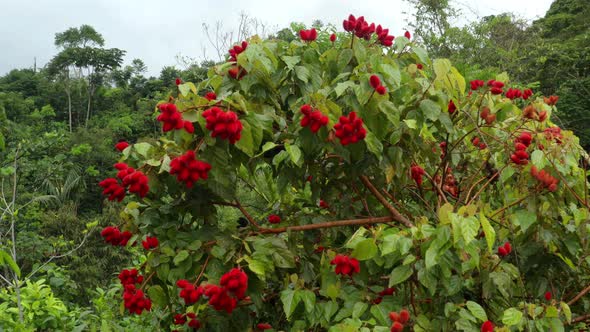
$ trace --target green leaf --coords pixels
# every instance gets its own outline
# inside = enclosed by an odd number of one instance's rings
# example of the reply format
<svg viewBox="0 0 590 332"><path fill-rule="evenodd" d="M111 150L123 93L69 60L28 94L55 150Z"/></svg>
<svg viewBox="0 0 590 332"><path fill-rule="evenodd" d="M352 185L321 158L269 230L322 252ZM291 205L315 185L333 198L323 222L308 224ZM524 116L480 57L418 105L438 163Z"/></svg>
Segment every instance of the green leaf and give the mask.
<svg viewBox="0 0 590 332"><path fill-rule="evenodd" d="M341 51L338 56L337 63L337 67L339 72L342 72L345 68L350 62L353 56L353 52L351 49L347 48Z"/></svg>
<svg viewBox="0 0 590 332"><path fill-rule="evenodd" d="M407 126L408 128L413 129L417 129L417 121L413 119L404 119L403 121Z"/></svg>
<svg viewBox="0 0 590 332"><path fill-rule="evenodd" d="M184 83L179 85L178 84L178 88L181 94L186 97L189 93L191 89L190 85L188 83Z"/></svg>
<svg viewBox="0 0 590 332"><path fill-rule="evenodd" d="M295 72L298 79L299 79L305 83L308 83L310 78L310 73L308 69L306 67L302 66L296 66L295 68Z"/></svg>
<svg viewBox="0 0 590 332"><path fill-rule="evenodd" d="M478 303L471 301L467 301L466 305L472 315L481 321L484 322L488 320L485 310Z"/></svg>
<svg viewBox="0 0 590 332"><path fill-rule="evenodd" d="M560 306L561 310L566 318L567 322L570 323L571 323L572 318L572 314L571 310L569 306L566 302L560 302Z"/></svg>
<svg viewBox="0 0 590 332"><path fill-rule="evenodd" d="M431 100L427 99L420 101L420 109L426 118L432 121L434 121L438 119L441 112L441 108L438 104Z"/></svg>
<svg viewBox="0 0 590 332"><path fill-rule="evenodd" d="M248 265L249 269L260 277L264 280L265 274L265 265L264 263L254 259L250 259L249 261L248 259Z"/></svg>
<svg viewBox="0 0 590 332"><path fill-rule="evenodd" d="M298 290L297 292L296 290L296 295L300 297L303 302L305 306L306 311L309 313L313 312L316 301L316 297L315 293L309 290Z"/></svg>
<svg viewBox="0 0 590 332"><path fill-rule="evenodd" d="M6 252L2 250L0 250L0 266L8 265L12 270L19 277L21 276L21 272L19 267L10 255Z"/></svg>
<svg viewBox="0 0 590 332"><path fill-rule="evenodd" d="M155 304L158 306L165 306L167 303L167 298L165 293L163 289L160 285L153 285L148 288L147 292L149 297L153 302Z"/></svg>
<svg viewBox="0 0 590 332"><path fill-rule="evenodd" d="M134 148L136 152L145 158L149 157L148 156L148 153L151 147L152 147L149 143L143 142L141 143L137 143L133 145Z"/></svg>
<svg viewBox="0 0 590 332"><path fill-rule="evenodd" d="M413 271L411 266L407 265L401 265L392 270L391 275L390 273L389 285L388 287L404 282L406 280L412 275Z"/></svg>
<svg viewBox="0 0 590 332"><path fill-rule="evenodd" d="M519 325L523 317L523 315L521 311L515 308L510 308L506 310L505 310L502 317L502 322L503 324L509 326Z"/></svg>
<svg viewBox="0 0 590 332"><path fill-rule="evenodd" d="M297 296L295 296L295 291L290 289L286 289L288 290L283 290L280 295L281 302L283 303L283 308L286 315L287 320L289 320L292 314L295 310L298 304L301 300L301 297Z"/></svg>
<svg viewBox="0 0 590 332"><path fill-rule="evenodd" d="M189 252L186 250L182 250L174 257L173 262L177 267L181 262L182 262L189 257Z"/></svg>
<svg viewBox="0 0 590 332"><path fill-rule="evenodd" d="M285 56L287 55L281 57L281 58L285 63L287 66L289 70L293 70L296 64L297 64L301 61L301 57L299 56Z"/></svg>
<svg viewBox="0 0 590 332"><path fill-rule="evenodd" d="M512 222L517 225L521 227L522 232L526 232L527 229L537 221L537 217L536 214L527 210L519 210L511 216Z"/></svg>
<svg viewBox="0 0 590 332"><path fill-rule="evenodd" d="M373 239L367 239L358 243L352 253L351 256L361 261L371 259L377 254L378 250L377 246Z"/></svg>
<svg viewBox="0 0 590 332"><path fill-rule="evenodd" d="M531 160L532 164L538 168L540 170L544 168L545 166L545 160L544 153L540 150L536 150L532 152L531 156Z"/></svg>
<svg viewBox="0 0 590 332"><path fill-rule="evenodd" d="M381 142L372 132L368 131L365 138L365 142L369 151L370 151L376 156L378 160L381 160L383 156L383 146Z"/></svg>
<svg viewBox="0 0 590 332"><path fill-rule="evenodd" d="M390 323L389 318L389 312L384 306L380 305L373 305L370 310L370 312L377 320L381 325L387 325Z"/></svg>
<svg viewBox="0 0 590 332"><path fill-rule="evenodd" d="M340 97L348 88L353 87L356 85L354 82L350 81L345 81L347 82L342 82L338 83L334 89L335 92L337 97Z"/></svg>
<svg viewBox="0 0 590 332"><path fill-rule="evenodd" d="M433 66L437 79L444 79L444 77L448 74L451 69L451 62L447 59L435 59L433 63Z"/></svg>
<svg viewBox="0 0 590 332"><path fill-rule="evenodd" d="M393 83L396 86L400 86L401 80L401 74L399 69L396 65L395 67L389 64L381 64L381 71L383 72L385 80L389 82L389 83Z"/></svg>
<svg viewBox="0 0 590 332"><path fill-rule="evenodd" d="M484 232L485 237L488 248L488 253L492 253L493 248L495 241L496 234L494 229L489 222L484 213L480 213L480 218L479 218L481 226Z"/></svg>
<svg viewBox="0 0 590 332"><path fill-rule="evenodd" d="M286 143L285 148L290 157L291 160L296 166L301 167L303 164L304 159L303 158L301 150L300 150L299 146Z"/></svg>
<svg viewBox="0 0 590 332"><path fill-rule="evenodd" d="M367 309L368 308L368 304L363 302L358 302L353 306L352 317L355 318L360 318Z"/></svg>
<svg viewBox="0 0 590 332"><path fill-rule="evenodd" d="M450 221L449 214L453 212L454 207L450 203L446 203L440 207L438 211L438 217L441 224L446 224L450 223Z"/></svg>

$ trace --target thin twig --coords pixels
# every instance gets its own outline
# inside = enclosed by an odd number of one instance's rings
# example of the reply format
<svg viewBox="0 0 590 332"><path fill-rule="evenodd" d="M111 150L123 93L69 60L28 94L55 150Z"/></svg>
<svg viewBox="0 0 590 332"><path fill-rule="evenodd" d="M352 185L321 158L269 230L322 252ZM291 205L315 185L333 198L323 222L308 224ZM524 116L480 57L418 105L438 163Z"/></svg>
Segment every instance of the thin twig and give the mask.
<svg viewBox="0 0 590 332"><path fill-rule="evenodd" d="M392 216L394 221L397 221L402 223L409 228L414 227L413 223L407 219L407 218L400 214L398 210L393 207L381 193L380 193L366 176L363 175L359 177L361 181L371 192L390 213Z"/></svg>
<svg viewBox="0 0 590 332"><path fill-rule="evenodd" d="M242 213L251 224L259 230L263 229L260 226L254 219L243 207L240 203L240 202L236 200L236 206Z"/></svg>
<svg viewBox="0 0 590 332"><path fill-rule="evenodd" d="M570 306L572 305L585 295L586 293L590 292L590 285L589 285L580 292L573 298L569 301L567 302L568 306Z"/></svg>
<svg viewBox="0 0 590 332"><path fill-rule="evenodd" d="M197 285L203 275L206 268L208 264L211 257L211 255L208 255L205 262L204 263L199 274L197 278L193 284L194 286Z"/></svg>
<svg viewBox="0 0 590 332"><path fill-rule="evenodd" d="M390 222L395 220L392 216L385 216L381 217L358 219L342 220L320 223L303 225L299 226L292 226L276 228L264 228L260 229L259 233L266 234L276 234L285 232L290 231L304 231L318 229L338 227L346 226L359 225L375 224L380 223L385 223Z"/></svg>

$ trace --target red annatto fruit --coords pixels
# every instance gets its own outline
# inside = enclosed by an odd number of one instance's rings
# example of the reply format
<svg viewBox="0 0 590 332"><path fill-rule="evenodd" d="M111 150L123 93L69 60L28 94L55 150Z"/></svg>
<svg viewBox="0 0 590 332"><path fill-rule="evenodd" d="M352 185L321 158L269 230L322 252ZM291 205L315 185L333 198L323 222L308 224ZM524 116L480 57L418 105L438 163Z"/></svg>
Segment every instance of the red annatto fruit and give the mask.
<svg viewBox="0 0 590 332"><path fill-rule="evenodd" d="M411 39L411 35L409 31L406 31L404 34L404 35L407 39Z"/></svg>
<svg viewBox="0 0 590 332"><path fill-rule="evenodd" d="M538 113L538 119L536 119L540 122L542 122L546 120L547 116L547 112L546 111L542 111Z"/></svg>
<svg viewBox="0 0 590 332"><path fill-rule="evenodd" d="M335 269L335 273L338 274L351 276L355 273L360 273L360 267L359 262L357 259L344 255L336 255L334 259L329 263L332 265L336 265Z"/></svg>
<svg viewBox="0 0 590 332"><path fill-rule="evenodd" d="M150 311L152 305L150 299L146 298L142 290L137 290L134 285L126 285L124 289L123 298L124 302L124 306L130 313L135 314L141 314L143 310Z"/></svg>
<svg viewBox="0 0 590 332"><path fill-rule="evenodd" d="M203 287L196 287L191 283L186 280L182 279L177 281L176 285L181 289L179 296L184 299L186 305L191 305L197 302L203 293ZM193 318L195 317L190 317Z"/></svg>
<svg viewBox="0 0 590 332"><path fill-rule="evenodd" d="M393 322L398 322L400 320L400 316L399 313L395 312L390 312L389 315L390 320Z"/></svg>
<svg viewBox="0 0 590 332"><path fill-rule="evenodd" d="M143 241L142 242L142 246L143 246L145 250L149 250L154 249L157 247L158 247L159 242L157 238L155 237L147 236L145 240Z"/></svg>
<svg viewBox="0 0 590 332"><path fill-rule="evenodd" d="M448 104L448 110L449 114L453 114L457 109L456 105L454 104L453 100L450 100Z"/></svg>
<svg viewBox="0 0 590 332"><path fill-rule="evenodd" d="M120 202L124 199L126 194L125 191L125 187L121 186L118 181L114 178L107 178L99 183L99 186L103 188L102 195L109 195L108 199L111 201L116 200Z"/></svg>
<svg viewBox="0 0 590 332"><path fill-rule="evenodd" d="M137 195L142 198L146 196L149 190L148 178L143 172L139 171L134 171L126 176L122 179L123 186L128 187L128 192L137 194Z"/></svg>
<svg viewBox="0 0 590 332"><path fill-rule="evenodd" d="M326 126L330 119L319 110L313 110L310 105L303 104L300 109L303 116L300 122L302 127L309 127L312 132L315 133L321 129L319 128Z"/></svg>
<svg viewBox="0 0 590 332"><path fill-rule="evenodd" d="M419 70L422 70L423 69L423 65L421 63L417 63L416 65Z"/></svg>
<svg viewBox="0 0 590 332"><path fill-rule="evenodd" d="M391 287L389 288L385 288L383 291L379 292L379 295L382 296L386 296L391 295L395 292L395 288Z"/></svg>
<svg viewBox="0 0 590 332"><path fill-rule="evenodd" d="M132 236L132 233L129 231L125 231L120 233L120 239L118 245L121 246L126 246L128 242Z"/></svg>
<svg viewBox="0 0 590 332"><path fill-rule="evenodd" d="M525 90L524 89L522 93L522 97L525 101L526 100L533 95L533 91L530 89L526 89Z"/></svg>
<svg viewBox="0 0 590 332"><path fill-rule="evenodd" d="M558 102L559 98L560 97L556 96L553 95L549 97L543 97L544 102L548 105L552 106L556 104Z"/></svg>
<svg viewBox="0 0 590 332"><path fill-rule="evenodd" d="M179 182L184 182L188 188L192 188L195 182L201 179L206 180L208 177L208 173L212 168L210 164L196 159L195 154L193 150L188 150L185 154L173 159L170 164L170 174L175 175Z"/></svg>
<svg viewBox="0 0 590 332"><path fill-rule="evenodd" d="M231 292L239 299L244 298L248 285L248 277L244 271L238 268L234 268L223 275L220 280L220 285L222 286L230 292Z"/></svg>
<svg viewBox="0 0 590 332"><path fill-rule="evenodd" d="M237 300L229 295L227 289L216 285L209 284L205 286L204 294L209 298L209 303L214 309L218 311L225 310L230 315L237 305Z"/></svg>
<svg viewBox="0 0 590 332"><path fill-rule="evenodd" d="M480 118L481 118L485 120L490 114L491 110L490 111L489 107L483 107L480 113Z"/></svg>
<svg viewBox="0 0 590 332"><path fill-rule="evenodd" d="M380 95L385 95L387 92L387 90L385 86L381 85L379 86L374 90Z"/></svg>
<svg viewBox="0 0 590 332"><path fill-rule="evenodd" d="M330 40L331 42L335 42L337 37L336 34L335 35L334 33L330 35Z"/></svg>
<svg viewBox="0 0 590 332"><path fill-rule="evenodd" d="M549 291L547 291L544 295L545 300L550 301L552 298L552 293Z"/></svg>
<svg viewBox="0 0 590 332"><path fill-rule="evenodd" d="M483 142L478 145L480 146L478 146L480 150L486 149L487 147L486 143L483 143Z"/></svg>
<svg viewBox="0 0 590 332"><path fill-rule="evenodd" d="M215 106L204 111L202 115L206 120L206 128L211 131L211 137L216 137L218 136L222 139L228 139L230 144L234 144L241 139L241 132L243 128L242 124L238 118L237 114L231 111L225 112Z"/></svg>
<svg viewBox="0 0 590 332"><path fill-rule="evenodd" d="M184 314L176 314L174 317L174 324L177 325L183 325L187 322L186 315Z"/></svg>
<svg viewBox="0 0 590 332"><path fill-rule="evenodd" d="M410 318L410 314L408 310L404 309L402 309L399 314L399 322L403 324L405 324Z"/></svg>
<svg viewBox="0 0 590 332"><path fill-rule="evenodd" d="M197 319L191 319L189 322L188 326L193 329L199 329L201 326L201 324L199 320Z"/></svg>
<svg viewBox="0 0 590 332"><path fill-rule="evenodd" d="M320 199L319 203L319 207L325 209L329 209L330 207L330 205L326 202L324 200Z"/></svg>
<svg viewBox="0 0 590 332"><path fill-rule="evenodd" d="M213 101L217 99L217 97L215 93L216 92L207 92L204 97L205 98L209 101Z"/></svg>
<svg viewBox="0 0 590 332"><path fill-rule="evenodd" d="M119 151L121 152L127 148L130 144L128 142L124 141L121 141L116 144L115 143L115 148Z"/></svg>
<svg viewBox="0 0 590 332"><path fill-rule="evenodd" d="M528 147L531 143L532 141L532 137L531 133L527 132L522 132L518 138L517 139L518 141L522 143Z"/></svg>
<svg viewBox="0 0 590 332"><path fill-rule="evenodd" d="M277 224L281 222L281 220L280 216L273 214L271 214L268 218L269 223L273 224Z"/></svg>
<svg viewBox="0 0 590 332"><path fill-rule="evenodd" d="M507 253L505 248L501 246L501 247L498 248L498 255L502 257L504 257L509 254Z"/></svg>
<svg viewBox="0 0 590 332"><path fill-rule="evenodd" d="M391 332L402 332L404 328L404 325L399 322L394 322L391 327Z"/></svg>
<svg viewBox="0 0 590 332"><path fill-rule="evenodd" d="M126 269L122 270L118 276L119 279L122 285L133 284L131 285L138 284L142 282L143 282L143 276L139 275L139 273L137 269L133 268L134 269Z"/></svg>
<svg viewBox="0 0 590 332"><path fill-rule="evenodd" d="M262 331L270 329L272 329L272 326L270 324L266 323L260 323L256 325L256 327L257 329Z"/></svg>
<svg viewBox="0 0 590 332"><path fill-rule="evenodd" d="M364 139L366 135L366 131L363 126L363 121L361 118L357 117L356 112L352 111L348 116L341 116L338 123L334 125L335 132L335 136L339 138L342 145L354 144L359 141Z"/></svg>
<svg viewBox="0 0 590 332"><path fill-rule="evenodd" d="M173 130L177 130L185 128L188 130L186 123L187 121L183 120L182 115L178 110L176 105L171 103L165 103L158 105L158 107L161 113L157 118L157 120L163 123L163 131L166 132Z"/></svg>
<svg viewBox="0 0 590 332"><path fill-rule="evenodd" d="M426 174L426 173L424 170L424 169L417 165L412 165L410 169L411 177L417 184L420 187L423 181L422 176Z"/></svg>
<svg viewBox="0 0 590 332"><path fill-rule="evenodd" d="M175 83L177 86L181 84L182 84L182 80L181 79L177 77L175 81Z"/></svg>
<svg viewBox="0 0 590 332"><path fill-rule="evenodd" d="M373 299L372 303L375 304L380 304L382 301L383 300L382 297L378 297L374 299Z"/></svg>
<svg viewBox="0 0 590 332"><path fill-rule="evenodd" d="M474 80L470 82L470 86L471 90L477 90L479 88L484 86L484 81L482 80Z"/></svg>
<svg viewBox="0 0 590 332"><path fill-rule="evenodd" d="M512 250L511 244L508 242L507 241L504 245L504 247L507 253L510 254Z"/></svg>
<svg viewBox="0 0 590 332"><path fill-rule="evenodd" d="M472 143L474 146L478 146L480 142L480 141L479 137L475 137L472 139Z"/></svg>
<svg viewBox="0 0 590 332"><path fill-rule="evenodd" d="M380 78L376 75L371 75L370 78L369 82L371 86L375 89L377 89L377 87L381 85L381 83Z"/></svg>
<svg viewBox="0 0 590 332"><path fill-rule="evenodd" d="M313 29L305 30L300 30L299 35L300 33L300 38L304 41L313 41L317 39L317 32L315 28L311 28Z"/></svg>
<svg viewBox="0 0 590 332"><path fill-rule="evenodd" d="M494 328L494 324L490 321L489 320L485 322L481 325L481 332L493 332Z"/></svg>

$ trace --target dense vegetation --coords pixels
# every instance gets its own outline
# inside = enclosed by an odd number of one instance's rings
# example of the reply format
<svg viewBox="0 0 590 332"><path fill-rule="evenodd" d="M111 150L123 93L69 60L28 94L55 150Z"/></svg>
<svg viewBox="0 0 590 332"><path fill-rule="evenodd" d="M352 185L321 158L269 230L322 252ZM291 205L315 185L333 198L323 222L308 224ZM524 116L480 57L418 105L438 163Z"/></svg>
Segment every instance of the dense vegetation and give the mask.
<svg viewBox="0 0 590 332"><path fill-rule="evenodd" d="M265 40L255 37L221 64L206 62L183 70L165 67L158 78L145 76L146 68L140 59L122 67L123 50L105 48L102 36L88 25L55 34L58 53L43 70L17 69L0 78L0 175L2 179L0 239L0 328L19 330L167 330L174 327L174 314L196 313L205 330L245 330L263 322L281 330L394 330L388 312L409 312L413 330L484 330L487 320L514 330L583 329L590 302L585 295L589 281L587 153L590 143L590 101L589 6L582 0L556 0L543 18L530 25L508 14L486 18L460 29L449 24L456 13L446 1L410 0L415 6L415 35L388 40L386 33L370 42L329 26L301 35L298 23ZM230 315L209 302L179 299L177 281L183 279L200 286L218 284L223 275L238 265L249 276L246 294L235 291L228 298L241 301ZM119 159L150 179L146 196L130 188L124 202L102 200L99 182L116 174L113 165ZM136 268L145 279L138 282L152 302L151 312L133 316L122 303L124 288L117 277L122 269ZM199 177L188 181L181 162L170 162L190 150L212 168L199 168ZM219 114L203 113L215 106L235 112L242 128L231 133L216 125ZM106 245L101 230L114 225L133 234L127 247ZM163 112L173 115L176 108L191 125L162 132ZM353 109L363 121L359 127L344 130L341 115L350 116ZM530 99L504 97L509 87L534 90ZM470 80L501 80L505 87L487 86L470 90ZM131 143L128 147L114 148L119 140ZM559 95L558 104L542 96ZM145 242L146 236L158 238L158 244ZM227 312L232 299L218 305ZM331 227L340 221L348 227Z"/></svg>

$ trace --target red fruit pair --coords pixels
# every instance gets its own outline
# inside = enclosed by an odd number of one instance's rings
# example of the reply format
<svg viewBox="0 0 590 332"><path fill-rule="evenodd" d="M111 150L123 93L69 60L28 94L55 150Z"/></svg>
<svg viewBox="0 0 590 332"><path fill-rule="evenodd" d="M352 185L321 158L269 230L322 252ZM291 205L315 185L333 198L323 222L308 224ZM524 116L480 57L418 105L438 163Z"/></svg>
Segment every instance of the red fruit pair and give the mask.
<svg viewBox="0 0 590 332"><path fill-rule="evenodd" d="M124 141L121 141L116 144L115 143L115 148L119 151L121 152L125 150L130 144L128 142Z"/></svg>
<svg viewBox="0 0 590 332"><path fill-rule="evenodd" d="M123 296L124 303L124 307L131 313L140 315L143 310L150 311L152 305L151 300L146 297L145 296L142 290L136 289L135 285L129 284L124 286L125 288Z"/></svg>
<svg viewBox="0 0 590 332"><path fill-rule="evenodd" d="M145 197L149 191L148 180L147 176L141 171L136 171L124 177L122 182L125 187L128 187L128 192L138 194L141 198Z"/></svg>
<svg viewBox="0 0 590 332"><path fill-rule="evenodd" d="M420 166L413 164L410 169L411 177L417 184L419 186L421 186L423 182L423 175L427 174L426 173L423 168L421 168Z"/></svg>
<svg viewBox="0 0 590 332"><path fill-rule="evenodd" d="M476 90L484 86L484 84L485 84L483 80L473 80L470 82L470 86L471 90Z"/></svg>
<svg viewBox="0 0 590 332"><path fill-rule="evenodd" d="M494 330L494 324L490 321L489 320L485 322L481 325L481 332L493 332Z"/></svg>
<svg viewBox="0 0 590 332"><path fill-rule="evenodd" d="M558 188L557 186L559 182L559 180L554 177L544 170L538 171L536 167L532 165L531 170L531 175L537 179L537 180L543 184L543 188L547 188L550 192L555 192Z"/></svg>
<svg viewBox="0 0 590 332"><path fill-rule="evenodd" d="M182 115L178 110L177 105L170 103L159 104L158 107L161 113L157 118L158 121L163 122L163 131L166 132L173 130L179 130L183 128L189 133L194 133L194 127L192 122L183 120Z"/></svg>
<svg viewBox="0 0 590 332"><path fill-rule="evenodd" d="M170 174L175 175L179 182L184 182L188 188L192 188L193 184L200 179L206 180L208 177L208 173L211 169L211 165L206 162L202 161L196 159L195 154L193 150L189 150L184 154L173 159L170 164Z"/></svg>
<svg viewBox="0 0 590 332"><path fill-rule="evenodd" d="M410 313L406 309L402 309L399 313L395 312L391 312L389 313L389 317L393 323L391 329L392 332L401 332L404 328L404 324L405 324L409 321L410 317Z"/></svg>
<svg viewBox="0 0 590 332"><path fill-rule="evenodd" d="M385 29L380 25L379 24L376 28L375 33L377 35L377 39L381 45L388 47L393 45L393 41L395 37L393 35L389 35L389 29Z"/></svg>
<svg viewBox="0 0 590 332"><path fill-rule="evenodd" d="M154 249L158 247L159 243L158 239L155 237L147 236L145 240L143 241L142 242L142 246L143 246L145 250L149 250Z"/></svg>
<svg viewBox="0 0 590 332"><path fill-rule="evenodd" d="M364 139L366 135L366 131L363 127L363 120L357 117L356 113L353 111L347 116L341 116L338 123L334 126L335 132L335 136L339 138L342 145L354 144L360 140Z"/></svg>
<svg viewBox="0 0 590 332"><path fill-rule="evenodd" d="M186 280L182 279L177 281L176 285L180 288L183 288L180 292L179 296L184 299L186 305L191 305L197 302L203 294L203 287L196 287L192 284Z"/></svg>
<svg viewBox="0 0 590 332"><path fill-rule="evenodd" d="M248 46L248 42L244 41L239 45L234 45L229 51L230 57L230 61L235 62L237 62L237 56L246 50Z"/></svg>
<svg viewBox="0 0 590 332"><path fill-rule="evenodd" d="M487 86L490 87L490 92L495 95L498 95L503 93L504 82L498 81L492 79L487 82Z"/></svg>
<svg viewBox="0 0 590 332"><path fill-rule="evenodd" d="M317 30L314 28L307 30L302 29L299 33L300 37L303 41L313 41L317 39Z"/></svg>
<svg viewBox="0 0 590 332"><path fill-rule="evenodd" d="M230 315L237 305L237 300L229 295L227 289L214 285L210 284L205 286L204 295L209 298L209 304L214 307L214 309L218 311L225 310Z"/></svg>
<svg viewBox="0 0 590 332"><path fill-rule="evenodd" d="M383 95L387 93L387 90L385 86L381 85L381 83L380 78L376 75L371 75L370 78L369 83L378 94Z"/></svg>
<svg viewBox="0 0 590 332"><path fill-rule="evenodd" d="M115 246L126 246L129 240L132 236L132 233L128 231L121 232L118 227L109 226L104 228L101 232L101 236L104 238L105 242Z"/></svg>
<svg viewBox="0 0 590 332"><path fill-rule="evenodd" d="M360 265L358 260L345 255L336 255L334 259L329 263L332 265L336 265L335 269L335 273L338 274L351 276L355 273L360 273Z"/></svg>
<svg viewBox="0 0 590 332"><path fill-rule="evenodd" d="M243 128L242 124L235 113L231 111L224 112L224 111L217 107L213 107L204 111L202 115L206 120L206 128L211 131L211 137L216 137L218 136L222 139L227 139L232 144L234 144L241 139L241 132Z"/></svg>
<svg viewBox="0 0 590 332"><path fill-rule="evenodd" d="M301 106L300 110L303 115L303 117L300 122L302 127L309 127L313 133L317 133L321 127L328 125L329 120L328 116L324 115L321 111L317 110L313 110L311 106L307 104Z"/></svg>
<svg viewBox="0 0 590 332"><path fill-rule="evenodd" d="M519 98L521 98L523 95L522 91L518 89L509 88L506 93L505 96L510 99L513 100Z"/></svg>
<svg viewBox="0 0 590 332"><path fill-rule="evenodd" d="M245 293L247 289L248 285L248 277L244 271L238 268L234 268L223 275L220 280L220 285L230 292L234 294L239 300L245 297Z"/></svg>
<svg viewBox="0 0 590 332"><path fill-rule="evenodd" d="M281 222L281 217L277 215L273 214L271 214L268 218L269 223L273 224L277 224Z"/></svg>
<svg viewBox="0 0 590 332"><path fill-rule="evenodd" d="M484 119L487 125L488 124L489 125L493 123L496 119L496 114L492 113L489 107L484 107L480 113L480 118Z"/></svg>
<svg viewBox="0 0 590 332"><path fill-rule="evenodd" d="M383 297L384 296L393 295L394 291L395 293L395 288L391 287L392 288L385 288L383 291L379 292L379 295Z"/></svg>
<svg viewBox="0 0 590 332"><path fill-rule="evenodd" d="M118 276L118 277L120 281L123 286L130 284L133 285L142 283L144 279L143 276L139 275L139 273L137 269L133 268L134 269L126 269L122 270Z"/></svg>
<svg viewBox="0 0 590 332"><path fill-rule="evenodd" d="M480 141L479 137L474 137L472 140L472 144L477 147L481 150L487 148L487 144L483 142L480 142Z"/></svg>
<svg viewBox="0 0 590 332"><path fill-rule="evenodd" d="M499 247L498 250L498 254L499 256L504 257L510 254L512 250L511 244L508 242L507 241L504 245Z"/></svg>

